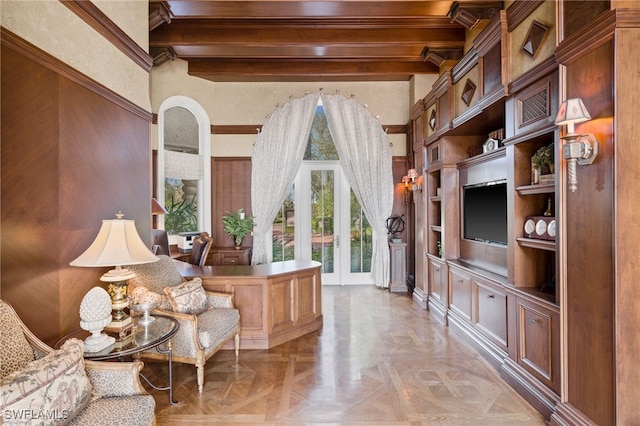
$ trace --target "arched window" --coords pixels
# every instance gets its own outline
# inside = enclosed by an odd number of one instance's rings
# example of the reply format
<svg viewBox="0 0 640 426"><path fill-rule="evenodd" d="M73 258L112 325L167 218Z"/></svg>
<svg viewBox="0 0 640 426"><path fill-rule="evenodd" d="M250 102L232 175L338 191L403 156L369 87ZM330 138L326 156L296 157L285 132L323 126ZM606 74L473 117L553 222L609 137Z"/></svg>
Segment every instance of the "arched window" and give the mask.
<svg viewBox="0 0 640 426"><path fill-rule="evenodd" d="M211 175L210 120L204 109L192 99L184 96L174 96L167 99L161 104L158 115L157 199L164 200L165 207L168 212L158 225L166 229L171 239L180 232L201 231L211 232Z"/></svg>

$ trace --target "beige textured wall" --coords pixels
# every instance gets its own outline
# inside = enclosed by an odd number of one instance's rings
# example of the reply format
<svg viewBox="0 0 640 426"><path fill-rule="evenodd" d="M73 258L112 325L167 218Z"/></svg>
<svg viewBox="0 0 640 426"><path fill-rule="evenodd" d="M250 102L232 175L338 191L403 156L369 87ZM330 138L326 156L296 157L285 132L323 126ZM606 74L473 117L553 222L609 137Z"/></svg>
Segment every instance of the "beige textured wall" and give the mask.
<svg viewBox="0 0 640 426"><path fill-rule="evenodd" d="M7 29L146 110L150 112L149 85L149 74L57 0L3 0L1 4L0 24ZM94 3L127 33L135 32L129 35L146 50L148 45L148 37L140 32L148 28L148 0L113 1L100 0Z"/></svg>
<svg viewBox="0 0 640 426"><path fill-rule="evenodd" d="M556 42L556 17L556 6L554 1L546 1L521 23L509 34L510 40L510 48L509 57L511 57L509 75L509 81L512 81L554 54ZM537 52L534 58L527 54L521 50L524 41L534 20L536 20L547 27L547 31Z"/></svg>
<svg viewBox="0 0 640 426"><path fill-rule="evenodd" d="M334 94L338 89L346 98L354 94L357 101L365 105L373 116L378 116L381 124L395 125L409 123L411 82L343 82L285 83L217 83L187 75L187 62L177 59L153 68L151 75L151 96L153 113L157 113L162 102L171 96L180 95L187 96L195 100L206 110L213 125L261 125L275 109L277 104L281 105L287 102L291 96L295 98L304 96L305 92L313 93L322 88L326 94ZM213 135L212 140L212 156L251 156L256 135ZM405 155L405 134L393 134L389 136L393 155ZM157 145L157 125L152 130L155 148Z"/></svg>

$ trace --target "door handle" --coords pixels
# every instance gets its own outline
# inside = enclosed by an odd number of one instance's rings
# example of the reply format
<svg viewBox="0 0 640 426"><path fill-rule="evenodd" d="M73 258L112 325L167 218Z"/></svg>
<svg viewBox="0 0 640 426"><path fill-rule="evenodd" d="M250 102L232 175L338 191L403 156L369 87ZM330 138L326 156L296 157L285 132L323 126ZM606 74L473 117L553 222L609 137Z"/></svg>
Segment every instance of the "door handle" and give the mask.
<svg viewBox="0 0 640 426"><path fill-rule="evenodd" d="M335 238L336 248L340 248L340 240L339 235L335 235Z"/></svg>

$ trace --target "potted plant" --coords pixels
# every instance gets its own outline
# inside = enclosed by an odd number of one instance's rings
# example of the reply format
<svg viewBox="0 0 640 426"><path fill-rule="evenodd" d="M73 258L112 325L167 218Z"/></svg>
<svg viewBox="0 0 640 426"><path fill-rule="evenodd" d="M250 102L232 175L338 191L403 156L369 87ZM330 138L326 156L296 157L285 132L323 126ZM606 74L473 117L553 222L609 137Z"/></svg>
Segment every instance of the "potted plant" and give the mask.
<svg viewBox="0 0 640 426"><path fill-rule="evenodd" d="M534 166L540 170L541 174L548 174L553 173L554 163L554 144L550 144L537 150L533 156L531 160Z"/></svg>
<svg viewBox="0 0 640 426"><path fill-rule="evenodd" d="M537 150L531 159L532 167L532 183L536 184L540 182L540 176L545 175L552 175L554 172L554 144L552 143Z"/></svg>
<svg viewBox="0 0 640 426"><path fill-rule="evenodd" d="M235 213L231 213L226 211L224 216L222 217L223 229L225 233L232 237L235 249L240 249L244 238L254 228L255 224L253 215L247 215L244 213L242 207Z"/></svg>

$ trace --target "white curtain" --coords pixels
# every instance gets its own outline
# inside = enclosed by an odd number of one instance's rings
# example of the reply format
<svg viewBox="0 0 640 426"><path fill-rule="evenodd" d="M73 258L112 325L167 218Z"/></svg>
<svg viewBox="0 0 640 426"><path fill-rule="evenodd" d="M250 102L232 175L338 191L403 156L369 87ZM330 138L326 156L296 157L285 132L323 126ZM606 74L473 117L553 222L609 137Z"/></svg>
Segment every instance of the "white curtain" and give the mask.
<svg viewBox="0 0 640 426"><path fill-rule="evenodd" d="M273 113L267 120L257 138L252 157L252 180L251 185L252 213L256 218L252 259L252 265L272 262L271 239L272 224L293 183L303 158L317 106L319 94L308 94L301 98L290 101Z"/></svg>
<svg viewBox="0 0 640 426"><path fill-rule="evenodd" d="M390 272L390 256L386 234L385 221L391 215L393 206L393 193L392 156L386 133L375 118L361 105L353 99L348 99L341 95L328 95L322 94L321 99L327 119L328 125L340 159L341 166L362 208L374 231L371 271L374 284L385 289L389 286Z"/></svg>

